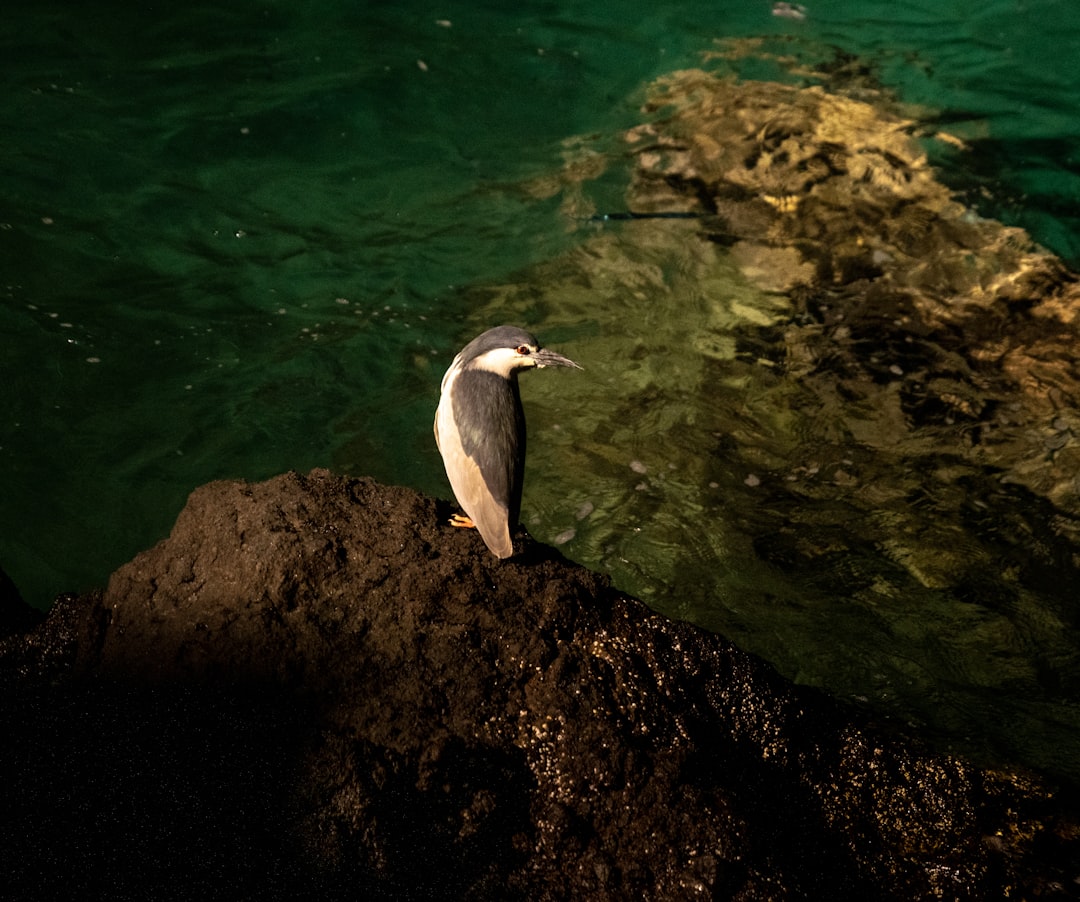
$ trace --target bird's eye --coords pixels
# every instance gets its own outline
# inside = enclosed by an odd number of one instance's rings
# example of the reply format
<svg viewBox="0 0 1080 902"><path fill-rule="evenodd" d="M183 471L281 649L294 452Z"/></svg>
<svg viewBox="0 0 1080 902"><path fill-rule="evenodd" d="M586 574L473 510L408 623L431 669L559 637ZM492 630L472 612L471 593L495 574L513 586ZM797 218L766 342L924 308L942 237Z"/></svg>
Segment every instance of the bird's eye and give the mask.
<svg viewBox="0 0 1080 902"><path fill-rule="evenodd" d="M516 348L516 353L523 356L529 356L531 353L531 348L527 345L521 345Z"/></svg>

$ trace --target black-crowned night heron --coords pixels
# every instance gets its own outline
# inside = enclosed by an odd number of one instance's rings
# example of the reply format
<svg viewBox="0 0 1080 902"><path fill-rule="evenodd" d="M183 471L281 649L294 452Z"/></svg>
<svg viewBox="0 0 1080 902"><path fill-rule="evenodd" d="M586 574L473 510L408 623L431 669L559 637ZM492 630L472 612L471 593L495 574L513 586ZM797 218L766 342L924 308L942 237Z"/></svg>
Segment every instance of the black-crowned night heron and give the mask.
<svg viewBox="0 0 1080 902"><path fill-rule="evenodd" d="M551 366L582 367L567 358L540 347L536 337L518 327L503 325L486 331L462 348L442 379L440 402L435 415L434 434L454 494L466 517L456 516L450 521L457 526L475 526L491 552L501 559L513 555L512 532L519 519L526 445L525 421L517 382L519 370Z"/></svg>

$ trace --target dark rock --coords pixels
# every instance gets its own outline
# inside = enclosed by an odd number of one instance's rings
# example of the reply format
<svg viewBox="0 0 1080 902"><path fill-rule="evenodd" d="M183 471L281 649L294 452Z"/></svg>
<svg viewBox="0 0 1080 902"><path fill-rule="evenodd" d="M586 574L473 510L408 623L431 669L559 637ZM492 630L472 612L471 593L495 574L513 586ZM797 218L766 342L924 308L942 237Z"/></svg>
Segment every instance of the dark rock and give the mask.
<svg viewBox="0 0 1080 902"><path fill-rule="evenodd" d="M37 625L44 619L44 614L26 603L22 598L15 585L5 572L0 568L0 640L12 635L25 632Z"/></svg>
<svg viewBox="0 0 1080 902"><path fill-rule="evenodd" d="M450 509L411 491L317 471L258 483L218 482L193 492L170 537L117 571L104 592L62 600L39 630L0 645L2 761L6 790L0 837L9 897L270 898L296 897L556 899L994 898L1067 895L1075 887L1080 842L1067 805L1034 779L980 769L866 724L815 691L792 685L721 638L659 615L523 535L519 558L498 562L474 533L442 526Z"/></svg>

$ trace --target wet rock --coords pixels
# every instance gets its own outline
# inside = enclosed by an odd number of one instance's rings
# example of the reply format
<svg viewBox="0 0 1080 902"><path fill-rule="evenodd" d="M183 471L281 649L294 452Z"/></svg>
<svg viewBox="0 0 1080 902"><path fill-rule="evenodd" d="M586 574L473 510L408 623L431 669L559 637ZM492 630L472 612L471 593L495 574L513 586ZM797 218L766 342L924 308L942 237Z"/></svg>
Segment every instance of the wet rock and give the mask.
<svg viewBox="0 0 1080 902"><path fill-rule="evenodd" d="M195 491L168 538L115 572L104 591L59 603L44 626L0 645L2 761L8 788L0 830L9 896L97 895L166 898L194 896L551 899L997 898L1006 894L1064 896L1073 887L1080 845L1068 805L1034 779L979 769L863 722L819 693L793 685L719 637L660 615L522 534L517 559L499 563L472 532L445 527L448 507L408 490L316 471L255 484L221 481Z"/></svg>

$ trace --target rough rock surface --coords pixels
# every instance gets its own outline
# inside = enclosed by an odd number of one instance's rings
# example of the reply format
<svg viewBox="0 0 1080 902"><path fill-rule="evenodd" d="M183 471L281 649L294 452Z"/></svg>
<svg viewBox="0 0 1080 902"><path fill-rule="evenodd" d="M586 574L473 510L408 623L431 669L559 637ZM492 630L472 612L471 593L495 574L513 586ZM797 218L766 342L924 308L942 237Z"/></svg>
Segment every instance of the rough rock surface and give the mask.
<svg viewBox="0 0 1080 902"><path fill-rule="evenodd" d="M592 574L521 535L519 558L499 563L472 532L445 527L449 508L414 492L316 471L261 483L219 482L195 491L168 538L117 571L103 593L59 599L45 624L0 644L0 764L6 777L0 839L8 897L208 898L324 898L857 899L1064 897L1075 891L1080 844L1069 806L1036 780L979 769L862 722L818 693L793 686L721 638L654 613Z"/></svg>

